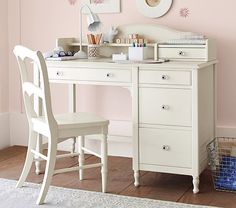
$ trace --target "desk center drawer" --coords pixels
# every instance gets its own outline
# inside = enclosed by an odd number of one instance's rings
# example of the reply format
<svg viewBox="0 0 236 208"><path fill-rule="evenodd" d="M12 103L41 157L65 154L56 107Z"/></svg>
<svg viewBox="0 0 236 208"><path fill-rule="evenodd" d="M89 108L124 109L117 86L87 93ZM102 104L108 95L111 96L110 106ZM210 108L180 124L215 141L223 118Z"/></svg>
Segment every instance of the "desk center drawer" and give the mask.
<svg viewBox="0 0 236 208"><path fill-rule="evenodd" d="M106 69L76 68L49 68L48 71L49 79L52 80L72 80L85 81L106 82L131 82L131 72L130 70L110 69Z"/></svg>

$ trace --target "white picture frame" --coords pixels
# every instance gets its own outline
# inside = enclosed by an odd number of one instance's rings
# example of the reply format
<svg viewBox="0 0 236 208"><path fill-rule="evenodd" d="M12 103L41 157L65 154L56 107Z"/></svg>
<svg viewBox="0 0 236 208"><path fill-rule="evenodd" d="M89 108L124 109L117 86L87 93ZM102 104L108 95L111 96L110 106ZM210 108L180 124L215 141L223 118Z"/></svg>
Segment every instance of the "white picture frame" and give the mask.
<svg viewBox="0 0 236 208"><path fill-rule="evenodd" d="M89 3L92 1L90 0L81 0L82 4L82 5L87 4L91 9L94 13L120 13L121 11L120 0L102 0L102 3L96 3L98 4L91 2L93 3ZM84 13L87 13L86 9Z"/></svg>
<svg viewBox="0 0 236 208"><path fill-rule="evenodd" d="M160 17L167 13L171 7L172 3L173 0L160 0L158 4L155 6L150 6L147 2L149 1L145 0L136 0L136 4L138 11L142 14L147 17L154 18Z"/></svg>

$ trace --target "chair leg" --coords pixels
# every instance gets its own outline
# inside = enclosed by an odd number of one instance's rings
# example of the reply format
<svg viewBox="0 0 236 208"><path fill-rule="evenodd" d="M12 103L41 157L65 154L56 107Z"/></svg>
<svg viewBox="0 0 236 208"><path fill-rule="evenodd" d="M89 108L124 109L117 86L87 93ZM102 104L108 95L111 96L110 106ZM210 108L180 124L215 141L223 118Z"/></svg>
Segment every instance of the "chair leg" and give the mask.
<svg viewBox="0 0 236 208"><path fill-rule="evenodd" d="M84 150L81 148L83 148L85 143L85 139L84 136L82 136L78 138L79 142L78 141L79 145L79 148L78 146L79 152L79 162L78 160L79 164L79 167L82 167L84 164ZM82 180L83 180L83 171L84 173L83 169L80 169L79 172L79 179Z"/></svg>
<svg viewBox="0 0 236 208"><path fill-rule="evenodd" d="M75 149L76 141L76 137L75 137L73 138L72 139L72 143L71 152L72 154L75 153Z"/></svg>
<svg viewBox="0 0 236 208"><path fill-rule="evenodd" d="M107 134L104 134L103 137L101 144L101 160L102 166L101 170L102 178L102 192L104 193L106 192L107 182L107 171L108 173L107 166Z"/></svg>
<svg viewBox="0 0 236 208"><path fill-rule="evenodd" d="M39 196L37 200L37 204L39 205L43 204L47 194L52 178L52 177L54 173L55 164L56 160L57 146L57 138L53 137L52 136L49 140L48 145L48 152L47 156L48 160L47 160L45 173L42 185Z"/></svg>
<svg viewBox="0 0 236 208"><path fill-rule="evenodd" d="M36 151L40 153L43 153L42 142L42 135L38 134L37 133L37 138ZM37 160L40 158L37 156L35 156L35 172L38 176L41 172L41 161Z"/></svg>
<svg viewBox="0 0 236 208"><path fill-rule="evenodd" d="M28 147L25 163L20 177L18 183L17 182L16 188L22 187L22 186L26 179L30 170L33 161L34 155L31 151L31 149L35 149L36 147L37 139L37 135L34 131L30 130L29 135Z"/></svg>

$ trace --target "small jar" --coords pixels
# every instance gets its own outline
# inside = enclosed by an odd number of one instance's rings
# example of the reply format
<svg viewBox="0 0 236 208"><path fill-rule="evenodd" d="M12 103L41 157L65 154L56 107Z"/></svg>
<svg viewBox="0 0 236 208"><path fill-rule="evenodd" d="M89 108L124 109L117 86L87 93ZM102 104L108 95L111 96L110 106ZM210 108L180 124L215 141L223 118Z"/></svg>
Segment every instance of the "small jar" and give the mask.
<svg viewBox="0 0 236 208"><path fill-rule="evenodd" d="M88 47L88 59L95 59L99 58L99 49L100 45L96 44L89 44Z"/></svg>
<svg viewBox="0 0 236 208"><path fill-rule="evenodd" d="M139 37L139 35L137 34L132 34L132 39L138 39Z"/></svg>

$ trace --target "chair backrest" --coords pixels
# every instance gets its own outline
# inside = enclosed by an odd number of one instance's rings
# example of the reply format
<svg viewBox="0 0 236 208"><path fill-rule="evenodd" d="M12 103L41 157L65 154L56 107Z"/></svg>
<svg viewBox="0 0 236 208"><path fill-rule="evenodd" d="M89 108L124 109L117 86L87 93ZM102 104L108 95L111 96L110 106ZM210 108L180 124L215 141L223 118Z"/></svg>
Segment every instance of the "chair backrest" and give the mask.
<svg viewBox="0 0 236 208"><path fill-rule="evenodd" d="M34 106L31 100L32 95L37 97L42 100L42 105L43 113L45 117L45 122L48 126L49 130L55 127L57 123L56 122L52 112L51 101L49 82L48 78L47 67L43 56L40 51L33 51L23 46L17 45L13 51L17 59L18 64L20 71L21 78L22 88L24 103L29 125L32 125L32 118L37 118L38 116L34 109ZM31 81L30 81L27 68L33 68L31 67L27 67L26 61L27 59L34 64L34 69L38 69L40 77L40 86L38 86Z"/></svg>

